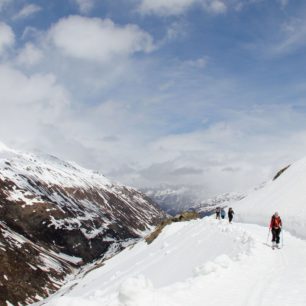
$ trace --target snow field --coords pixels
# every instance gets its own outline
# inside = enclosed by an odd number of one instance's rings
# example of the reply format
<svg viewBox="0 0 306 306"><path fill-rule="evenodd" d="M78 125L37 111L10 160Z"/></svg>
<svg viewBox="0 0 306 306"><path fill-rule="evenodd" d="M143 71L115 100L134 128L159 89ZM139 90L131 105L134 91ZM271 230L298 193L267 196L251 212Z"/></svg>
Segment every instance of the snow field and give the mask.
<svg viewBox="0 0 306 306"><path fill-rule="evenodd" d="M221 221L210 218L180 223L175 223L165 228L161 234L152 244L148 245L143 241L127 249L106 262L104 266L89 273L85 277L67 285L56 295L50 298L46 305L53 306L74 306L85 305L94 306L98 305L113 306L146 306L198 305L207 294L206 287L213 282L218 282L226 270L231 270L239 262L244 260L250 256L255 245L255 241L247 231L236 225L231 225L226 221ZM73 285L72 291L67 289ZM66 292L63 297L59 296Z"/></svg>
<svg viewBox="0 0 306 306"><path fill-rule="evenodd" d="M236 214L235 217L236 221L247 223L259 224L268 227L270 223L271 216L277 211L280 215L282 219L284 228L293 234L306 240L306 158L305 158L293 164L274 181L270 181L262 188L251 192L247 197L240 201L232 204L233 207Z"/></svg>

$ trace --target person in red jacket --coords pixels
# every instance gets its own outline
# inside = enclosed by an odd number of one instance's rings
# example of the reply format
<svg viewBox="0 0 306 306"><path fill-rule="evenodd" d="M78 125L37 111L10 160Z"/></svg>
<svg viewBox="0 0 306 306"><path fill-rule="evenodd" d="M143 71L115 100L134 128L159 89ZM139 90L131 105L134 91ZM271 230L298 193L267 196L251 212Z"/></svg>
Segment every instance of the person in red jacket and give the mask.
<svg viewBox="0 0 306 306"><path fill-rule="evenodd" d="M280 238L280 234L282 226L282 221L277 211L276 213L272 216L270 224L270 229L272 233L272 247L279 247Z"/></svg>

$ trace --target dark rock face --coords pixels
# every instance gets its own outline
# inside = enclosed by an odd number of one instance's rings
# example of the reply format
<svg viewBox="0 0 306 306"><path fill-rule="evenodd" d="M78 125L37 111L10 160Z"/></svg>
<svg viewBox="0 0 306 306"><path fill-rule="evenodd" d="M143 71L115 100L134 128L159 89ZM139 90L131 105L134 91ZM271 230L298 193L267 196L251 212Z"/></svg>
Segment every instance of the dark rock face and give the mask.
<svg viewBox="0 0 306 306"><path fill-rule="evenodd" d="M287 170L290 166L290 165L287 166L277 172L278 173L274 176L273 181L275 180Z"/></svg>
<svg viewBox="0 0 306 306"><path fill-rule="evenodd" d="M6 277L0 275L0 305L5 305L6 300L15 305L30 303L55 291L63 282L66 275L73 272L75 267L101 257L116 243L116 248L120 250L120 244L128 240L142 237L145 231L162 220L166 215L150 200L143 194L131 188L113 184L102 176L78 166L69 164L52 157L40 159L36 156L9 152L9 158L0 158L0 265L3 273Z"/></svg>
<svg viewBox="0 0 306 306"><path fill-rule="evenodd" d="M6 305L6 300L15 305L34 302L38 297L42 298L46 297L51 293L57 290L64 281L65 275L74 271L73 266L67 262L61 260L38 244L36 245L30 241L10 229L3 223L0 226L0 265L1 269L0 282L0 305Z"/></svg>

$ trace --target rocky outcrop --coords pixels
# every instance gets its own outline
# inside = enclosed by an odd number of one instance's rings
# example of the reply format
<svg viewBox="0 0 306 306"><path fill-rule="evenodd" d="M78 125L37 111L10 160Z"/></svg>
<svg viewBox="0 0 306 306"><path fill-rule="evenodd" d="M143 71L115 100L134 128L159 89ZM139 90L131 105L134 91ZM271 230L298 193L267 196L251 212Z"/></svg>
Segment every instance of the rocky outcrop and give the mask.
<svg viewBox="0 0 306 306"><path fill-rule="evenodd" d="M145 239L148 244L152 243L160 234L164 228L172 223L177 222L191 221L192 220L199 219L200 217L200 215L196 212L190 211L186 211L188 212L182 212L182 213L175 216L176 217L171 217L164 220L159 224L158 224L153 232L148 235Z"/></svg>
<svg viewBox="0 0 306 306"><path fill-rule="evenodd" d="M287 166L278 171L276 175L273 177L273 182L275 180L287 170L290 166L290 165Z"/></svg>
<svg viewBox="0 0 306 306"><path fill-rule="evenodd" d="M72 163L64 162L54 157L24 154L8 149L0 151L0 257L1 271L6 277L0 275L0 306L8 301L14 305L30 303L53 292L62 284L66 275L73 272L75 267L102 257L111 250L120 251L129 240L142 237L156 224L166 216L149 198L132 188L113 183L100 174L83 168Z"/></svg>

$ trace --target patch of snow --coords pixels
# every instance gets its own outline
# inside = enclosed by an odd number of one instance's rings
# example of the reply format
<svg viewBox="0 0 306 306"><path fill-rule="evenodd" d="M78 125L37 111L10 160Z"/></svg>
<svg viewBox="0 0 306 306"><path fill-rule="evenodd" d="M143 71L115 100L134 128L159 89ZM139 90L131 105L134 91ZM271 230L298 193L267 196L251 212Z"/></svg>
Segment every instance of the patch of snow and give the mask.
<svg viewBox="0 0 306 306"><path fill-rule="evenodd" d="M38 267L44 271L50 271L51 269L57 271L62 272L63 270L63 269L59 262L58 262L54 259L49 256L46 255L41 253L40 256L41 262L42 260L43 265L38 265Z"/></svg>
<svg viewBox="0 0 306 306"><path fill-rule="evenodd" d="M82 258L77 257L68 255L64 253L56 253L56 256L62 259L64 259L64 260L77 265L78 263L79 265L82 261Z"/></svg>

